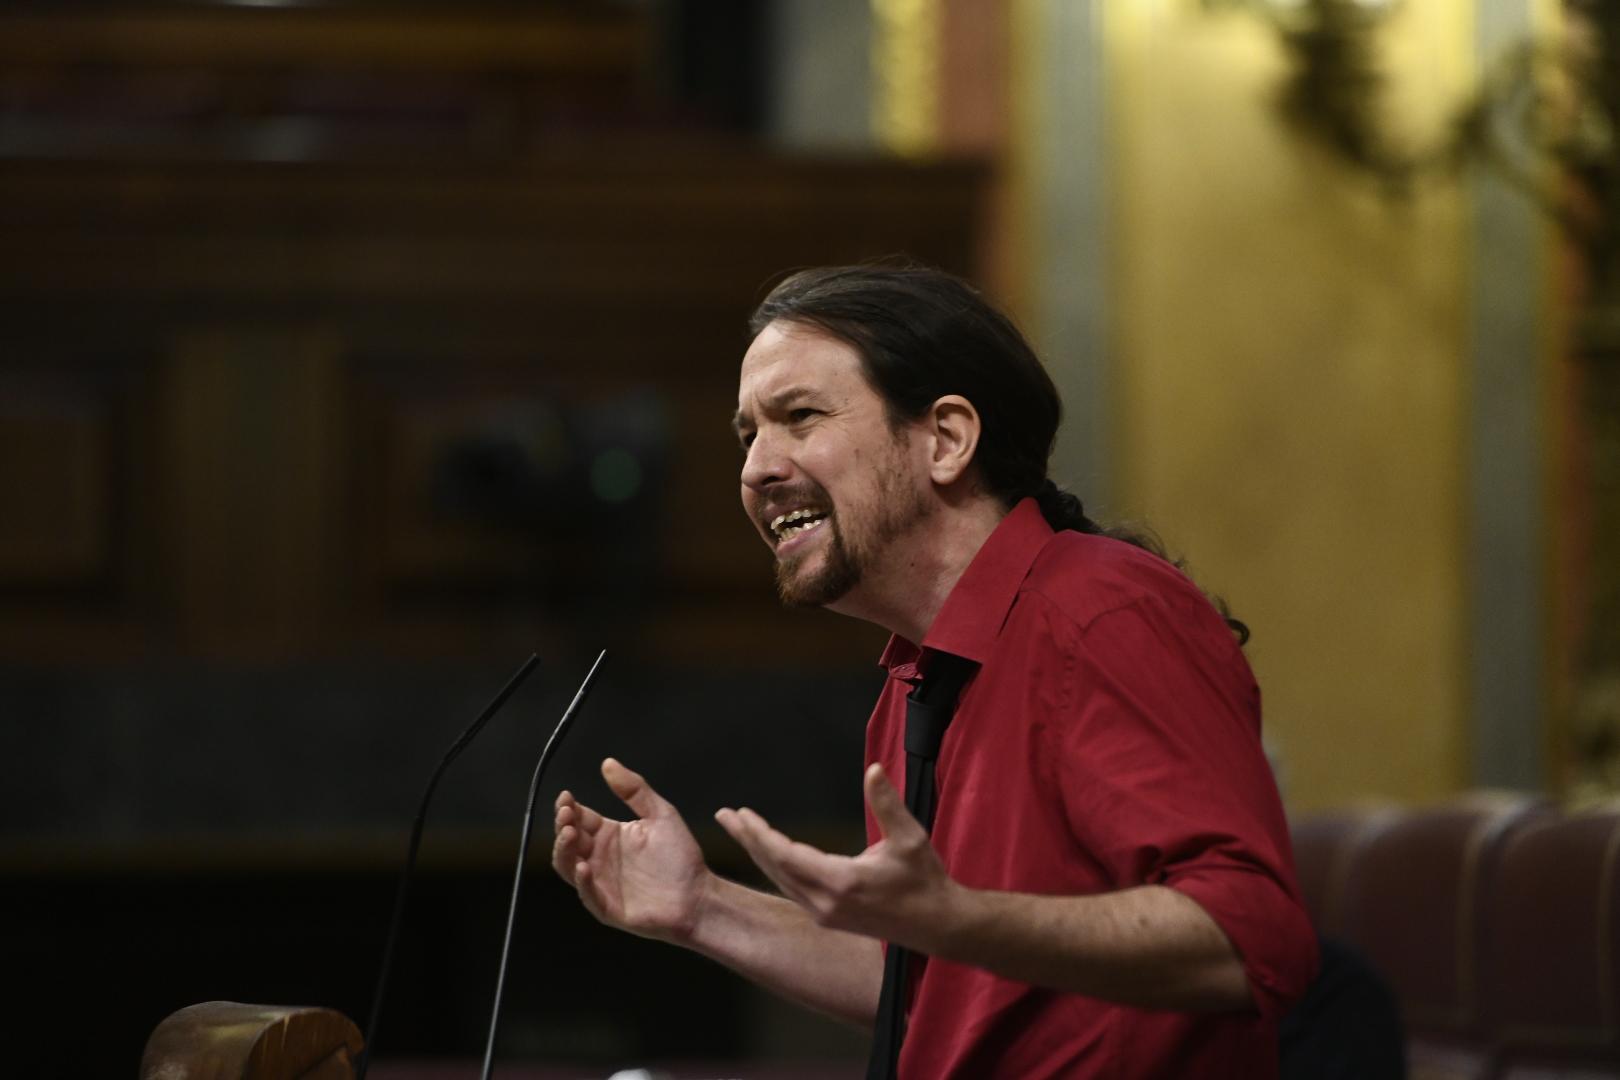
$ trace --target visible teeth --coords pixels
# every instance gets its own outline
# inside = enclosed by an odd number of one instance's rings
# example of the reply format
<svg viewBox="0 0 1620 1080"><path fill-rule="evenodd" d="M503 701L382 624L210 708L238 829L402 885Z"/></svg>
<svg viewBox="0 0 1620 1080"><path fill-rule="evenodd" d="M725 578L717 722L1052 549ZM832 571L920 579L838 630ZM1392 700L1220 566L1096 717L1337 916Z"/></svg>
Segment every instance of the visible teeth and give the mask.
<svg viewBox="0 0 1620 1080"><path fill-rule="evenodd" d="M822 511L807 509L799 509L777 517L770 522L770 530L780 539L787 539L809 528L813 528L826 518Z"/></svg>
<svg viewBox="0 0 1620 1080"><path fill-rule="evenodd" d="M779 536L783 539L789 539L805 531L808 531L817 527L822 523L820 519L800 525L790 525L780 531Z"/></svg>
<svg viewBox="0 0 1620 1080"><path fill-rule="evenodd" d="M771 527L775 529L779 528L785 523L795 522L812 515L813 511L801 509L779 516L771 522Z"/></svg>

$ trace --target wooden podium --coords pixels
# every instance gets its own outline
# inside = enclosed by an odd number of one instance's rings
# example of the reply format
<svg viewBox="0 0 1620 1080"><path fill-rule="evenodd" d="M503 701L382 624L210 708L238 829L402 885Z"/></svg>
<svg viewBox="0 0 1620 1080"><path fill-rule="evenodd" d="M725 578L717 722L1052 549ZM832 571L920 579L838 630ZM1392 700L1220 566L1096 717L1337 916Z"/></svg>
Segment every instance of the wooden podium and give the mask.
<svg viewBox="0 0 1620 1080"><path fill-rule="evenodd" d="M151 1034L142 1057L139 1080L352 1080L363 1042L361 1032L353 1022L335 1010L311 1007L264 1006L229 1002L209 1002L184 1008L168 1016Z"/></svg>

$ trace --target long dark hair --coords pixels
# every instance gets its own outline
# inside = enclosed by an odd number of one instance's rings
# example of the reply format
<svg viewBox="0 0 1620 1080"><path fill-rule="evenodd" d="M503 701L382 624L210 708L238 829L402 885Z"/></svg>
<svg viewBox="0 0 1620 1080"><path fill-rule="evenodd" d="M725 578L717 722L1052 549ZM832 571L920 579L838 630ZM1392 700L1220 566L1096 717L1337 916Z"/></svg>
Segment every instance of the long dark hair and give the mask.
<svg viewBox="0 0 1620 1080"><path fill-rule="evenodd" d="M1025 497L1034 497L1051 527L1110 537L1140 547L1184 570L1184 561L1171 557L1157 537L1147 530L1100 524L1088 517L1079 498L1051 481L1046 472L1062 415L1061 397L1047 372L1018 328L965 281L938 270L905 262L799 270L778 284L752 314L748 326L755 337L775 320L812 326L852 346L861 357L865 377L885 401L890 422L897 426L920 417L939 397L956 393L971 401L980 415L981 431L974 463L987 490L1009 508ZM1217 597L1210 597L1242 644L1250 632Z"/></svg>

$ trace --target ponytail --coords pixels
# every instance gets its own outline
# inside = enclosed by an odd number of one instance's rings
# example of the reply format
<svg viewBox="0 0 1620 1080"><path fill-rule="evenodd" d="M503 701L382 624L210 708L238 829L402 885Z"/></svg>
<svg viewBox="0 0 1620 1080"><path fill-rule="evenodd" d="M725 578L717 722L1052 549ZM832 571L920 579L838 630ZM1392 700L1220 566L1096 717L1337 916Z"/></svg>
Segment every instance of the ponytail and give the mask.
<svg viewBox="0 0 1620 1080"><path fill-rule="evenodd" d="M1070 530L1090 534L1100 534L1103 530L1099 525L1086 516L1082 502L1079 497L1061 488L1052 480L1046 479L1034 494L1043 516L1054 531Z"/></svg>
<svg viewBox="0 0 1620 1080"><path fill-rule="evenodd" d="M1043 516L1054 531L1070 530L1092 535L1099 535L1136 546L1170 563L1185 574L1186 570L1185 560L1170 555L1161 540L1150 531L1118 525L1102 525L1087 517L1079 497L1061 488L1048 477L1033 494ZM1246 624L1232 615L1225 599L1205 592L1207 597L1237 638L1240 646L1248 642L1251 632Z"/></svg>

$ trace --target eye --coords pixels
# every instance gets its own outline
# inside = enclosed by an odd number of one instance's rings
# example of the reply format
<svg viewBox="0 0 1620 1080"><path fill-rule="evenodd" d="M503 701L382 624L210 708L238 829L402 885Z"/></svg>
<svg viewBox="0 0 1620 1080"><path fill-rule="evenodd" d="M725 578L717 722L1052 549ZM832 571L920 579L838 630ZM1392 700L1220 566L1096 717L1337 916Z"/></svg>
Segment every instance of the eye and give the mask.
<svg viewBox="0 0 1620 1080"><path fill-rule="evenodd" d="M750 447L755 437L755 433L751 431L739 432L739 440L740 448L746 452Z"/></svg>
<svg viewBox="0 0 1620 1080"><path fill-rule="evenodd" d="M790 422L795 423L802 423L819 414L819 410L805 407L800 407L790 411L788 415Z"/></svg>

